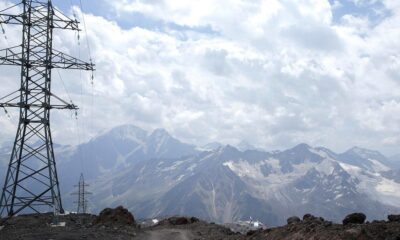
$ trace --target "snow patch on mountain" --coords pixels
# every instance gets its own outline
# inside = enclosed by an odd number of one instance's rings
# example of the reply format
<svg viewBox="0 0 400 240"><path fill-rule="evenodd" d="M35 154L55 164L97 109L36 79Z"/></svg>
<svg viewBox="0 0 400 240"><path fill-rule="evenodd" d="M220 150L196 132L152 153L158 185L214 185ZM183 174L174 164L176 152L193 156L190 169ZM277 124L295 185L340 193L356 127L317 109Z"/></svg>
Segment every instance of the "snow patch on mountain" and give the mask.
<svg viewBox="0 0 400 240"><path fill-rule="evenodd" d="M390 170L390 167L386 166L388 165L385 165L379 161L375 159L368 158L368 162L369 161L372 163L370 169L375 172L379 172L388 171Z"/></svg>
<svg viewBox="0 0 400 240"><path fill-rule="evenodd" d="M327 176L332 175L335 169L335 166L333 161L329 159L324 159L322 162L315 166L315 168L318 172L322 173Z"/></svg>
<svg viewBox="0 0 400 240"><path fill-rule="evenodd" d="M240 177L244 177L261 179L264 177L260 170L260 167L261 163L255 165L250 163L246 161L241 160L238 162L234 162L230 161L223 163L223 165L228 167Z"/></svg>

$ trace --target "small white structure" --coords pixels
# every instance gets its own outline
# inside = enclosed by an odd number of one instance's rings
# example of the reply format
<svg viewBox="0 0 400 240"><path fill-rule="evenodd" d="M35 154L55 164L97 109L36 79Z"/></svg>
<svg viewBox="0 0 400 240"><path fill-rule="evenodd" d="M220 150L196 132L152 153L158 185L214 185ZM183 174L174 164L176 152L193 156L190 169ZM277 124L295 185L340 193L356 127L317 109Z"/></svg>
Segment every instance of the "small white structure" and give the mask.
<svg viewBox="0 0 400 240"><path fill-rule="evenodd" d="M254 221L251 217L249 220L245 221L237 221L239 222L225 224L225 226L229 227L232 231L237 232L241 232L239 233L246 234L248 231L262 229L266 229L267 227L266 225L259 221Z"/></svg>
<svg viewBox="0 0 400 240"><path fill-rule="evenodd" d="M59 222L55 224L53 223L49 225L53 228L56 227L65 227L66 226L66 222Z"/></svg>
<svg viewBox="0 0 400 240"><path fill-rule="evenodd" d="M263 228L266 226L261 222L259 221L254 221L251 217L250 220L246 221L239 221L238 224L244 226L245 226L256 229Z"/></svg>

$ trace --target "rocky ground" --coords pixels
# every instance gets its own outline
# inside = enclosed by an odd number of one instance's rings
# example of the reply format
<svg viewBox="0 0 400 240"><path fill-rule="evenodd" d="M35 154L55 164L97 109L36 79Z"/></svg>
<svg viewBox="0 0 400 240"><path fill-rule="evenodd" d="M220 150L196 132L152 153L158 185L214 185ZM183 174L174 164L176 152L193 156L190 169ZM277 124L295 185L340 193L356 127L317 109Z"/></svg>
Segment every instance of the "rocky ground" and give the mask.
<svg viewBox="0 0 400 240"><path fill-rule="evenodd" d="M248 233L248 240L319 240L390 240L400 240L400 218L389 221L381 221L365 222L365 215L361 214L352 214L343 220L343 224L334 224L321 218L318 218L311 215L305 215L302 220L294 218L294 219L288 221L288 225L281 227Z"/></svg>
<svg viewBox="0 0 400 240"><path fill-rule="evenodd" d="M120 207L115 209L106 209L101 212L99 216L92 215L72 214L63 216L59 216L58 222L65 222L65 226L52 226L53 218L52 214L38 214L19 216L8 220L0 231L0 240L76 240L85 239L108 240L128 240L132 239L149 240L170 240L213 239L241 239L242 235L238 233L234 233L230 230L219 225L207 223L196 218L178 217L172 217L164 220L153 226L143 227L135 222L133 215L126 210Z"/></svg>
<svg viewBox="0 0 400 240"><path fill-rule="evenodd" d="M315 240L364 240L368 239L387 240L400 240L400 216L396 215L389 216L388 221L365 222L366 216L360 213L350 215L343 220L343 224L334 224L323 219L308 214L301 219L297 217L289 218L286 226L249 232L245 234L240 234L222 226L202 221L196 218L174 217L163 220L152 226L148 224L142 225L137 223L131 213L121 207L114 209L104 209L99 216L91 215L79 215L73 214L59 217L59 221L67 224L63 227L53 227L50 223L54 220L52 214L31 215L19 216L8 220L0 229L0 240L75 240L86 239L107 240L111 239L120 240L127 240L131 239L144 240L199 240L204 239L227 240Z"/></svg>

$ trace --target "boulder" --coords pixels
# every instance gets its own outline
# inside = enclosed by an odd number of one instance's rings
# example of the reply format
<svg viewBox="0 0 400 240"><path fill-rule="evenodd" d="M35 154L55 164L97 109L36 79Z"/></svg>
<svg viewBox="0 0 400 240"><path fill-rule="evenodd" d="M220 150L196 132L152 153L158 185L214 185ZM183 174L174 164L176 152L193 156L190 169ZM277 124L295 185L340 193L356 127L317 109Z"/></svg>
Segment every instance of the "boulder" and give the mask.
<svg viewBox="0 0 400 240"><path fill-rule="evenodd" d="M306 221L310 221L315 220L318 218L316 217L311 214L306 214L303 216L303 220Z"/></svg>
<svg viewBox="0 0 400 240"><path fill-rule="evenodd" d="M343 220L343 225L352 224L362 224L364 223L366 219L366 215L362 213L354 213L347 215Z"/></svg>
<svg viewBox="0 0 400 240"><path fill-rule="evenodd" d="M288 225L297 223L301 221L299 217L295 216L294 216L292 217L291 217L287 219L287 223Z"/></svg>
<svg viewBox="0 0 400 240"><path fill-rule="evenodd" d="M201 220L195 217L191 217L190 219L191 223L201 222L199 221Z"/></svg>
<svg viewBox="0 0 400 240"><path fill-rule="evenodd" d="M388 215L388 218L389 222L400 222L400 215Z"/></svg>
<svg viewBox="0 0 400 240"><path fill-rule="evenodd" d="M171 217L167 219L162 220L159 224L160 225L169 225L167 224L176 225L185 225L200 222L200 221L198 218L194 217L189 217L191 218L179 216L174 216L176 217Z"/></svg>
<svg viewBox="0 0 400 240"><path fill-rule="evenodd" d="M93 224L96 225L108 225L106 226L113 225L135 225L135 220L133 215L126 209L121 206L118 207L114 209L108 208L107 208L100 212L99 216L94 220Z"/></svg>
<svg viewBox="0 0 400 240"><path fill-rule="evenodd" d="M190 220L188 218L184 217L173 217L168 219L169 223L173 225L183 225L190 224Z"/></svg>

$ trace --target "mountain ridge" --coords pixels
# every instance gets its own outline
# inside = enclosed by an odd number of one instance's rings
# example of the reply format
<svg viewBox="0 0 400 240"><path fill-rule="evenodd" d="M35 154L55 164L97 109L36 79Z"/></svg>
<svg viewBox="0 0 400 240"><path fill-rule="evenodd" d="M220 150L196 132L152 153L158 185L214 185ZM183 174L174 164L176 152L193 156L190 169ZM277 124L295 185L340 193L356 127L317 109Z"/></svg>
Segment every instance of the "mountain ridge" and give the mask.
<svg viewBox="0 0 400 240"><path fill-rule="evenodd" d="M73 200L69 193L83 171L93 193L92 200L92 211L98 211L105 207L125 205L140 218L149 218L168 215L193 215L211 221L223 223L254 218L271 225L282 225L289 216L312 213L336 222L351 211L361 211L376 219L383 218L385 213L398 211L396 203L400 198L395 189L400 189L400 181L396 177L395 169L388 166L386 157L376 151L358 148L353 148L340 154L323 147L315 147L302 143L286 150L269 152L258 149L247 149L243 152L231 145L221 145L216 148L204 150L176 139L164 129L159 129L149 132L132 125L124 125L110 130L86 143L72 147L57 147L58 170L66 208L73 209ZM78 162L83 162L81 168Z"/></svg>

